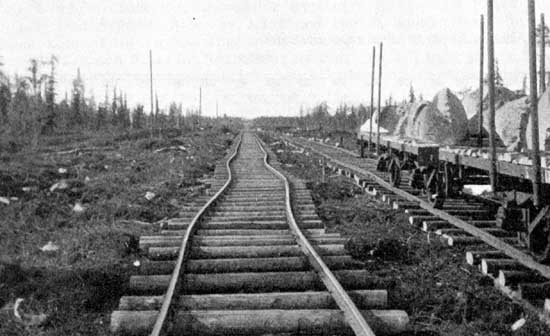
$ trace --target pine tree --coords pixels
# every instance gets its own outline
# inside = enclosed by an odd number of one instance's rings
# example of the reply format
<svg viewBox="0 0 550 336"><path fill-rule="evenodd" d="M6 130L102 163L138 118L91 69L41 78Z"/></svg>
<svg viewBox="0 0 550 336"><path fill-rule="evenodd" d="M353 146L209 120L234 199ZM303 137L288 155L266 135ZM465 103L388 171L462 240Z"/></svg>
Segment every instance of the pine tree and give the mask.
<svg viewBox="0 0 550 336"><path fill-rule="evenodd" d="M117 126L119 125L119 118L117 108L117 98L116 85L113 89L113 94L111 106L112 125L116 127Z"/></svg>
<svg viewBox="0 0 550 336"><path fill-rule="evenodd" d="M503 87L503 79L500 73L499 64L498 65L498 60L495 60L495 86L498 87Z"/></svg>
<svg viewBox="0 0 550 336"><path fill-rule="evenodd" d="M123 113L122 116L123 116L122 121L122 122L124 129L127 129L131 127L130 114L130 112L127 105L127 96L125 92L123 100L121 100L121 104Z"/></svg>
<svg viewBox="0 0 550 336"><path fill-rule="evenodd" d="M84 100L84 85L80 73L80 69L78 67L77 73L77 77L73 81L72 95L71 104L71 116L69 122L72 127L77 127L82 126L84 119L84 111L85 107Z"/></svg>
<svg viewBox="0 0 550 336"><path fill-rule="evenodd" d="M31 86L33 90L32 92L33 96L36 96L40 94L38 90L38 93L37 91L39 87L38 60L34 58L30 60L31 66L27 69L31 72L31 76L28 77L31 83Z"/></svg>
<svg viewBox="0 0 550 336"><path fill-rule="evenodd" d="M135 129L143 129L145 126L145 115L143 105L138 105L134 110L132 114L132 128Z"/></svg>
<svg viewBox="0 0 550 336"><path fill-rule="evenodd" d="M412 87L412 82L410 86L409 97L409 101L410 103L414 103L416 99L413 86Z"/></svg>
<svg viewBox="0 0 550 336"><path fill-rule="evenodd" d="M55 86L56 82L55 75L55 68L58 61L56 55L51 55L49 62L50 66L50 73L48 77L47 77L45 93L46 107L46 113L44 119L42 130L42 134L47 134L52 133L56 125L56 119L58 119L56 115L55 108Z"/></svg>
<svg viewBox="0 0 550 336"><path fill-rule="evenodd" d="M169 107L168 123L170 128L175 127L179 127L179 120L181 113L181 111L178 105L174 102L172 102Z"/></svg>
<svg viewBox="0 0 550 336"><path fill-rule="evenodd" d="M100 130L104 128L107 124L107 110L104 105L100 105L97 110L95 121L95 128L96 130Z"/></svg>
<svg viewBox="0 0 550 336"><path fill-rule="evenodd" d="M160 132L161 126L160 127L159 113L160 112L159 109L158 96L155 92L155 107L154 120L154 124L159 130Z"/></svg>
<svg viewBox="0 0 550 336"><path fill-rule="evenodd" d="M8 113L11 100L11 93L9 80L6 79L6 81L0 81L0 124L5 125L7 124L8 120Z"/></svg>
<svg viewBox="0 0 550 336"><path fill-rule="evenodd" d="M20 77L16 75L15 78L15 93L10 106L8 115L9 119L10 129L13 135L18 136L23 136L29 133L29 125L31 121L30 108L30 101L28 95L28 83L25 78Z"/></svg>

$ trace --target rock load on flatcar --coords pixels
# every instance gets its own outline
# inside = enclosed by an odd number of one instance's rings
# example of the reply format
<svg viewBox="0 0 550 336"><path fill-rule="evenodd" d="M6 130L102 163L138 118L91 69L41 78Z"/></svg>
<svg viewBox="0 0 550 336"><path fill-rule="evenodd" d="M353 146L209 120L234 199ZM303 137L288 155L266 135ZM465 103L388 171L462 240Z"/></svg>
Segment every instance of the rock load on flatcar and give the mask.
<svg viewBox="0 0 550 336"><path fill-rule="evenodd" d="M466 112L468 120L468 130L471 135L479 133L479 89L464 93L462 100L462 103ZM520 96L511 90L503 86L495 87L495 109L498 109L506 103L514 100L520 97ZM489 108L488 87L486 83L483 88L484 95L483 96L483 118L484 136L488 136L489 122Z"/></svg>
<svg viewBox="0 0 550 336"><path fill-rule="evenodd" d="M399 121L395 128L395 135L448 145L453 145L459 143L467 137L467 120L466 113L459 99L447 87L437 93L432 101L422 101L410 104L407 112ZM405 109L408 105L404 105L401 109Z"/></svg>
<svg viewBox="0 0 550 336"><path fill-rule="evenodd" d="M387 107L382 110L382 115L380 119L381 134L385 134L389 133L404 138L409 138L447 145L452 145L459 144L467 137L467 120L466 113L459 99L452 93L450 89L446 88L437 93L432 101L417 101L413 103L407 103L400 105ZM370 119L368 120L360 127L360 133L364 136L369 134ZM376 133L376 123L379 118L376 112L373 121L373 134Z"/></svg>
<svg viewBox="0 0 550 336"><path fill-rule="evenodd" d="M525 135L530 111L528 98L527 96L508 102L495 111L495 128L497 139L500 140L507 150L515 152L520 151L525 147Z"/></svg>
<svg viewBox="0 0 550 336"><path fill-rule="evenodd" d="M550 150L550 146L545 146L545 141L549 138L550 120L550 89L547 89L542 95L539 99L538 106L539 137L539 146L540 150ZM529 119L527 127L526 132L527 145L528 149L533 149L532 141L531 122Z"/></svg>

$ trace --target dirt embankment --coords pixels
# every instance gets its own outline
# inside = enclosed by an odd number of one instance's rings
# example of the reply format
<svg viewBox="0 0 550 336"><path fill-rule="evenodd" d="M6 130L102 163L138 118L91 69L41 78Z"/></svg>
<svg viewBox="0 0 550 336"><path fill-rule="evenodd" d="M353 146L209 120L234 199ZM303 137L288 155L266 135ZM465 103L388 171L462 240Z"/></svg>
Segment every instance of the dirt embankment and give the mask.
<svg viewBox="0 0 550 336"><path fill-rule="evenodd" d="M130 265L137 257L137 238L143 233L154 233L158 226L149 224L176 215L181 205L205 192L200 179L212 173L216 161L224 156L236 133L230 129L218 127L183 134L178 131L170 131L150 139L148 133L131 133L120 136L93 135L73 141L61 138L51 138L36 152L0 153L0 220L0 335L108 335L109 316L133 271Z"/></svg>
<svg viewBox="0 0 550 336"><path fill-rule="evenodd" d="M329 229L351 238L347 247L354 257L365 262L365 267L375 275L395 277L395 286L389 290L389 306L406 310L410 316L412 330L408 335L550 335L550 329L541 323L538 318L529 314L519 305L506 298L493 287L492 281L465 263L465 251L460 248L449 248L440 243L436 237L411 227L402 213L366 196L348 179L328 173L326 183L320 183L321 171L316 158L295 152L274 139L266 137L265 142L274 144L272 148L285 170L297 177L308 181L318 213ZM518 330L512 331L511 326L522 317L528 321Z"/></svg>

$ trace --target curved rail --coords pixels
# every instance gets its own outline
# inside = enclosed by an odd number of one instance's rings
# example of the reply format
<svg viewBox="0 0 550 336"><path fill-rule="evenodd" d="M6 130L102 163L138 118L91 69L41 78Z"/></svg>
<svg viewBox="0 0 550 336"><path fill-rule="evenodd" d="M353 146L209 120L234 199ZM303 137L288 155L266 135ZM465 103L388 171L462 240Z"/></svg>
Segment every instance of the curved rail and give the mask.
<svg viewBox="0 0 550 336"><path fill-rule="evenodd" d="M232 175L230 167L230 164L237 154L241 145L242 133L239 136L238 142L233 153L226 162L226 168L228 172L228 177L226 182L208 201L197 213L193 218L186 231L181 244L175 266L171 276L168 288L164 297L162 305L150 336L159 336L161 332L170 307L177 283L180 276L181 268L187 253L190 238L199 219L206 211L224 192L232 181Z"/></svg>
<svg viewBox="0 0 550 336"><path fill-rule="evenodd" d="M264 154L264 165L284 182L285 190L285 208L287 219L294 236L295 236L298 244L319 276L337 304L344 314L346 320L357 336L375 336L374 332L365 320L361 313L333 274L309 242L298 226L293 215L290 200L290 189L288 181L286 177L270 165L267 161L268 155L258 139L256 139L258 146ZM371 318L375 320L378 318L372 314Z"/></svg>

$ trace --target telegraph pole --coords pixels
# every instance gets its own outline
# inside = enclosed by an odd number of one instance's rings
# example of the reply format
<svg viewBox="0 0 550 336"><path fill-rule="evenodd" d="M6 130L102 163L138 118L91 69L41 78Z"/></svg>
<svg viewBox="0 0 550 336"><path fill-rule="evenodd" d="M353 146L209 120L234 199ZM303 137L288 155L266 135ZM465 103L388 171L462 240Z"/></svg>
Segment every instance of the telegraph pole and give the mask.
<svg viewBox="0 0 550 336"><path fill-rule="evenodd" d="M151 135L151 139L153 136L153 128L154 122L153 101L153 82L152 63L152 50L150 49L149 57L150 73L150 107L151 125L150 129Z"/></svg>
<svg viewBox="0 0 550 336"><path fill-rule="evenodd" d="M378 110L377 131L377 138L376 151L377 157L380 153L380 130L381 108L381 91L382 69L382 62L383 48L383 44L384 43L380 42L379 59L379 63L378 92Z"/></svg>
<svg viewBox="0 0 550 336"><path fill-rule="evenodd" d="M483 92L484 60L484 17L485 16L481 15L480 20L480 69L479 92L480 95L479 100L479 127L478 146L481 147L483 146Z"/></svg>
<svg viewBox="0 0 550 336"><path fill-rule="evenodd" d="M543 13L541 13L541 21L540 26L541 26L540 49L540 78L539 82L540 86L540 93L538 94L542 95L546 90L546 81L545 58L545 50L546 46L545 33L545 18Z"/></svg>
<svg viewBox="0 0 550 336"><path fill-rule="evenodd" d="M488 52L488 67L489 111L489 131L490 153L490 171L489 171L491 187L493 192L497 192L496 152L495 133L495 84L494 61L494 48L493 15L493 0L487 0L487 6Z"/></svg>
<svg viewBox="0 0 550 336"><path fill-rule="evenodd" d="M533 202L535 207L539 208L541 204L541 163L539 143L538 107L536 61L536 34L535 11L535 4L534 0L528 0L528 20L529 42L529 62L530 84L530 114L532 130L533 158L532 156L533 178Z"/></svg>
<svg viewBox="0 0 550 336"><path fill-rule="evenodd" d="M198 121L197 121L199 128L200 126L201 121L202 107L202 87L199 87L199 106L198 117Z"/></svg>
<svg viewBox="0 0 550 336"><path fill-rule="evenodd" d="M368 149L369 155L370 155L372 143L372 126L374 114L374 91L375 69L375 52L376 54L375 46L373 46L372 60L371 79L371 94L370 115L370 131L369 136Z"/></svg>

